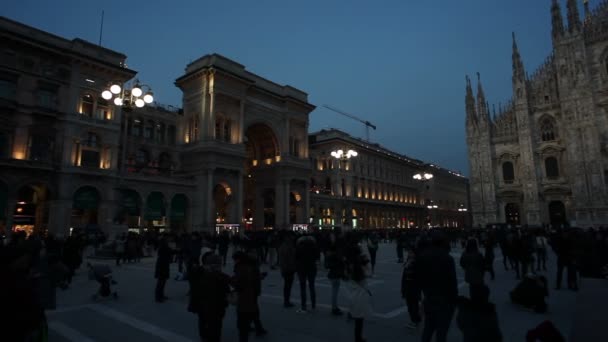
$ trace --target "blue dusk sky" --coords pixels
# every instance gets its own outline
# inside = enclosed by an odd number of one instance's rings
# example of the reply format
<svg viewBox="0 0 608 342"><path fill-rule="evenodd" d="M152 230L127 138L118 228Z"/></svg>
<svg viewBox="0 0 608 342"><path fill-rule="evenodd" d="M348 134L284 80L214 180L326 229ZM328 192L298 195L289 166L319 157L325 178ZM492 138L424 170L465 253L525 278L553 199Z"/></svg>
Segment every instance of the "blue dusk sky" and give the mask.
<svg viewBox="0 0 608 342"><path fill-rule="evenodd" d="M365 137L364 126L321 107L325 103L377 124L379 130L371 132L371 140L395 151L468 174L464 121L465 74L480 72L487 98L491 105L506 101L511 95L511 32L515 31L526 68L530 74L551 52L551 0L376 0L304 0L188 1L132 0L128 1L50 0L3 0L0 15L70 39L77 37L96 43L99 38L101 11L106 11L102 45L128 55L128 66L139 72L139 79L151 85L159 103L181 106L181 93L172 82L183 73L186 64L205 54L218 53L245 65L248 70L280 84L289 84L308 93L310 101L319 107L310 115L310 131L329 127L341 129L357 137ZM591 7L596 7L600 0L590 0ZM565 20L565 0L561 0Z"/></svg>

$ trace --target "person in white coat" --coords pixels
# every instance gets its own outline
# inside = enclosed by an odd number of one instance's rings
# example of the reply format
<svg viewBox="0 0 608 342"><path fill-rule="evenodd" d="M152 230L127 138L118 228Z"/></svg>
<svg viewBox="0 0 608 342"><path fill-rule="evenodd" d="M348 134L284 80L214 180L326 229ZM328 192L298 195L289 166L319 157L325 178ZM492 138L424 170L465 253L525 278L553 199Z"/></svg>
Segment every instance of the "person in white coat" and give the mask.
<svg viewBox="0 0 608 342"><path fill-rule="evenodd" d="M349 279L350 297L351 301L349 310L352 317L355 321L355 342L365 342L362 336L364 319L372 313L372 300L371 302L372 293L368 288L366 280L370 274L369 263L369 259L361 246L355 243L350 249L347 259L348 265L347 267Z"/></svg>

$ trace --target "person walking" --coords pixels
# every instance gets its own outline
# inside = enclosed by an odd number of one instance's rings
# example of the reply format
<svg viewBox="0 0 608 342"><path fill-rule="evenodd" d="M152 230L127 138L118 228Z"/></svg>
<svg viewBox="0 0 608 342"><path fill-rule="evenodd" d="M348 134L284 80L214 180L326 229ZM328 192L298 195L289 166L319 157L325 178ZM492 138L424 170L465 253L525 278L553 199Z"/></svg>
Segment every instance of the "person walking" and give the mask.
<svg viewBox="0 0 608 342"><path fill-rule="evenodd" d="M370 237L368 238L367 242L367 246L370 257L371 268L372 272L372 276L373 276L375 272L376 258L377 252L379 248L379 244L378 237L376 233L372 233Z"/></svg>
<svg viewBox="0 0 608 342"><path fill-rule="evenodd" d="M475 239L469 239L465 250L460 259L460 264L465 272L465 282L469 284L471 294L480 286L484 283L483 277L486 266L486 263L483 255L479 252L477 242Z"/></svg>
<svg viewBox="0 0 608 342"><path fill-rule="evenodd" d="M344 314L338 305L338 298L341 282L345 275L345 266L342 248L335 234L331 234L329 243L325 255L325 265L328 270L327 276L330 281L332 289L332 314L338 316Z"/></svg>
<svg viewBox="0 0 608 342"><path fill-rule="evenodd" d="M491 280L495 280L494 263L495 256L494 251L494 244L492 240L491 239L487 239L484 245L485 249L484 254L484 276L486 271L487 272L491 275Z"/></svg>
<svg viewBox="0 0 608 342"><path fill-rule="evenodd" d="M419 304L421 297L421 292L419 282L415 273L416 253L414 249L410 248L408 252L408 256L403 269L401 284L401 296L405 299L408 311L411 321L406 327L414 329L418 327L421 321L420 308Z"/></svg>
<svg viewBox="0 0 608 342"><path fill-rule="evenodd" d="M237 326L239 333L239 342L248 342L251 324L259 321L259 314L258 297L261 292L261 279L256 264L257 254L254 259L241 251L236 251L232 257L235 262L234 271L234 275L231 280L232 285L237 293L237 301L236 305L237 313ZM263 336L268 332L256 323L256 335Z"/></svg>
<svg viewBox="0 0 608 342"><path fill-rule="evenodd" d="M283 303L285 308L290 308L294 306L291 302L291 292L296 270L296 249L293 236L290 234L285 236L280 246L278 251L280 271L284 281L283 292Z"/></svg>
<svg viewBox="0 0 608 342"><path fill-rule="evenodd" d="M424 296L423 304L424 310L424 326L422 336L422 342L430 342L433 336L436 335L436 342L446 342L447 334L454 313L458 292L458 288L455 265L454 259L449 255L449 245L441 235L437 234L432 237L430 248L419 255L415 267L415 274L419 276L420 287Z"/></svg>
<svg viewBox="0 0 608 342"><path fill-rule="evenodd" d="M155 291L155 301L158 303L162 303L168 299L165 294L165 287L167 279L170 277L170 264L172 260L172 256L173 252L169 247L168 241L166 236L162 236L159 242L159 247L157 253L157 258L155 268L155 277L157 280Z"/></svg>
<svg viewBox="0 0 608 342"><path fill-rule="evenodd" d="M541 265L543 271L546 271L547 248L548 243L547 239L543 233L539 231L535 238L535 248L537 261L536 270L541 272Z"/></svg>
<svg viewBox="0 0 608 342"><path fill-rule="evenodd" d="M316 305L316 300L315 281L317 269L316 263L319 257L319 251L315 240L311 235L306 235L299 238L296 243L296 267L300 285L301 301L301 309L298 311L302 313L307 313L307 304L306 285L308 282L310 293L311 309L315 311Z"/></svg>

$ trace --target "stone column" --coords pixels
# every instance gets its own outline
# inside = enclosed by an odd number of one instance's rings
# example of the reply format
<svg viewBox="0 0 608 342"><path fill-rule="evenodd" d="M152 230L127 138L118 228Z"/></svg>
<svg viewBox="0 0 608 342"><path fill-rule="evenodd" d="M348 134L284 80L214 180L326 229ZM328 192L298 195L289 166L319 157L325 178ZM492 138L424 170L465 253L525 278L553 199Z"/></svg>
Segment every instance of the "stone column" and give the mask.
<svg viewBox="0 0 608 342"><path fill-rule="evenodd" d="M205 169L201 175L196 176L197 190L193 195L191 210L192 210L192 222L193 230L201 230L214 231L214 225L212 213L213 203L212 192L213 188L213 169Z"/></svg>
<svg viewBox="0 0 608 342"><path fill-rule="evenodd" d="M307 180L305 183L305 187L302 196L303 196L303 200L304 206L302 213L303 213L304 221L299 223L303 223L310 224L310 181ZM315 212L316 214L316 209Z"/></svg>
<svg viewBox="0 0 608 342"><path fill-rule="evenodd" d="M275 229L284 229L288 227L289 221L289 198L290 189L289 180L280 178L277 182L275 186Z"/></svg>
<svg viewBox="0 0 608 342"><path fill-rule="evenodd" d="M172 205L171 207L172 201L172 197L170 198L166 198L165 201L165 228L170 231L171 229L171 215Z"/></svg>
<svg viewBox="0 0 608 342"><path fill-rule="evenodd" d="M235 218L234 223L237 223L242 226L243 224L243 195L244 191L243 186L244 188L243 181L243 172L239 170L237 173L236 191L235 202L233 205L235 206ZM240 228L240 232L244 231Z"/></svg>
<svg viewBox="0 0 608 342"><path fill-rule="evenodd" d="M264 196L263 198L264 189L259 183L255 189L255 204L253 210L254 210L253 217L253 228L257 230L264 228Z"/></svg>

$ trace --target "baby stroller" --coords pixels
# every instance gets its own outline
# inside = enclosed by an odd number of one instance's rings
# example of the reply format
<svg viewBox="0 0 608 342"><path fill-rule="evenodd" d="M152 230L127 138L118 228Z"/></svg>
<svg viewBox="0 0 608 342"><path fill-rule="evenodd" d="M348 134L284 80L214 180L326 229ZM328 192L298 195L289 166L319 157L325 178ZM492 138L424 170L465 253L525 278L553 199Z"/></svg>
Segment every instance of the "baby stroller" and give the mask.
<svg viewBox="0 0 608 342"><path fill-rule="evenodd" d="M112 278L112 272L111 268L107 265L103 264L99 264L93 265L88 262L89 274L89 280L95 280L101 285L96 293L92 295L92 299L96 300L100 298L107 298L111 296L115 299L117 299L118 295L116 291L112 292L111 285L118 284Z"/></svg>

